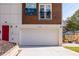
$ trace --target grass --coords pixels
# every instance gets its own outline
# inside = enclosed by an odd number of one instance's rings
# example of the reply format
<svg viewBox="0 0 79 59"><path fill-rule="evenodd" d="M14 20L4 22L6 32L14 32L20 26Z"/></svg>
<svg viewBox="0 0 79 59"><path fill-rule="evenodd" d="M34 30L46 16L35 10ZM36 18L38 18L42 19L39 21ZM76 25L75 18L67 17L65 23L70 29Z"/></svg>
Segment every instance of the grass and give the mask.
<svg viewBox="0 0 79 59"><path fill-rule="evenodd" d="M64 48L66 48L79 53L79 47L75 47L74 45L74 47L68 46L64 46Z"/></svg>

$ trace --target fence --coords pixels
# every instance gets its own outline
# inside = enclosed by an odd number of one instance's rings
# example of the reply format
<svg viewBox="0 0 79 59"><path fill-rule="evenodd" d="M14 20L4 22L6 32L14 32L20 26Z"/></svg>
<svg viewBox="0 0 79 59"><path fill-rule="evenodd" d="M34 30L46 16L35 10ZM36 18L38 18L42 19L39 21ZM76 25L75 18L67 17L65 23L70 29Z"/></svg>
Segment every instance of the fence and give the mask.
<svg viewBox="0 0 79 59"><path fill-rule="evenodd" d="M76 42L74 43L79 43L79 33L74 33L76 34L64 34L63 38L63 42L66 43L71 43Z"/></svg>

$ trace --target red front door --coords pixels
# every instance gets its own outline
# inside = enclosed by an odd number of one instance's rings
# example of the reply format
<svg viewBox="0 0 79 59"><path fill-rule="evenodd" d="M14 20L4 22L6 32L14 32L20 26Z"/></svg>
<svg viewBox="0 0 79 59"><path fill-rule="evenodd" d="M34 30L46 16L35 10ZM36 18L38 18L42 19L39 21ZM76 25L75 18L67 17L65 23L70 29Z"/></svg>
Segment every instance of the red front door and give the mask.
<svg viewBox="0 0 79 59"><path fill-rule="evenodd" d="M3 25L2 28L2 40L9 41L9 26L7 25Z"/></svg>

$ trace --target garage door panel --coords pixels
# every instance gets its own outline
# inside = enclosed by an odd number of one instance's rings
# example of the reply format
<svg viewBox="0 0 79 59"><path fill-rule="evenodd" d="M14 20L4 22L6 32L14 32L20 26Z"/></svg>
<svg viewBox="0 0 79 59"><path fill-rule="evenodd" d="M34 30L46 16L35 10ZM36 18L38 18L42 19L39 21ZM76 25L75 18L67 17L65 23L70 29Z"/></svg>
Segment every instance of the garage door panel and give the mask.
<svg viewBox="0 0 79 59"><path fill-rule="evenodd" d="M58 45L58 30L54 30L48 29L50 30L46 29L48 30L36 29L26 29L22 31L21 36L21 45Z"/></svg>

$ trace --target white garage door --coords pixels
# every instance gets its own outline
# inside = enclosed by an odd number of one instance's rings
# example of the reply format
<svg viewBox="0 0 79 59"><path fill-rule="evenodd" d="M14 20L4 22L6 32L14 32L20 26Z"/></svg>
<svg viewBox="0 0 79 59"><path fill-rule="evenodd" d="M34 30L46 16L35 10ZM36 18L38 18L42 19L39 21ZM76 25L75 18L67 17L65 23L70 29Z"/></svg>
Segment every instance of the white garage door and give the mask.
<svg viewBox="0 0 79 59"><path fill-rule="evenodd" d="M48 29L24 29L21 33L21 38L20 42L21 40L21 45L58 45L58 40L59 42L58 37L58 30Z"/></svg>

